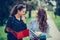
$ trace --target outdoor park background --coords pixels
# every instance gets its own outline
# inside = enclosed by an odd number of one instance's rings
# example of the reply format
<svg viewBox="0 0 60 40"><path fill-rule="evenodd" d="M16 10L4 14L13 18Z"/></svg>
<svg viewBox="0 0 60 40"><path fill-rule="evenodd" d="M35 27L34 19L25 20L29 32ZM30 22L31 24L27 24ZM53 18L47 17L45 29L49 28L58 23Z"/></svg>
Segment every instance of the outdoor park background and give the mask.
<svg viewBox="0 0 60 40"><path fill-rule="evenodd" d="M40 6L44 8L45 9L47 14L48 20L47 20L50 27L50 34L49 32L50 36L46 38L48 39L46 40L60 40L60 35L59 37L60 33L60 1L58 0L0 0L0 40L7 40L6 34L7 35L4 31L5 27L6 27L6 23L11 10L14 5L19 3L26 4L27 8L27 11L25 17L26 15L27 26L27 28L31 19L35 18L35 13L37 12L35 12L38 6L39 7ZM27 37L22 40L29 40L29 37Z"/></svg>

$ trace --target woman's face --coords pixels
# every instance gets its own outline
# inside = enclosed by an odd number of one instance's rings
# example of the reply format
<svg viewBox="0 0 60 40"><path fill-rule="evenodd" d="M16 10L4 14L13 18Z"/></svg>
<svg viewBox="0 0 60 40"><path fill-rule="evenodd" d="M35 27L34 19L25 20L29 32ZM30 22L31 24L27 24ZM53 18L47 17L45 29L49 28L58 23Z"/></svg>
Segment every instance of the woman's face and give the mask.
<svg viewBox="0 0 60 40"><path fill-rule="evenodd" d="M19 9L18 12L20 16L21 16L25 14L26 10L26 8L24 8L20 11Z"/></svg>
<svg viewBox="0 0 60 40"><path fill-rule="evenodd" d="M38 10L36 10L36 14L35 14L37 18L38 14Z"/></svg>

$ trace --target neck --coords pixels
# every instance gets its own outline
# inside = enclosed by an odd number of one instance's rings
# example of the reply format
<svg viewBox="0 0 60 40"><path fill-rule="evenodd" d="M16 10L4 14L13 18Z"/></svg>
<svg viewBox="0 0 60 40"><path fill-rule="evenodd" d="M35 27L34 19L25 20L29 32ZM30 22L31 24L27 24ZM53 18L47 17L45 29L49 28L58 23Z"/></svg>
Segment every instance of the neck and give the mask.
<svg viewBox="0 0 60 40"><path fill-rule="evenodd" d="M18 18L20 18L20 15L17 13L15 16Z"/></svg>

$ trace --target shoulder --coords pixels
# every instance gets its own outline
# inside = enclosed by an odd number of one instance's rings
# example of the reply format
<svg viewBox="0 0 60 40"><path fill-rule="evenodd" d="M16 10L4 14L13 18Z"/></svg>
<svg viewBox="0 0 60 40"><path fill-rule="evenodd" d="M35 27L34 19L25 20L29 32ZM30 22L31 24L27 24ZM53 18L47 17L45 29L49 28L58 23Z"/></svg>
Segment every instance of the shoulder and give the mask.
<svg viewBox="0 0 60 40"><path fill-rule="evenodd" d="M14 16L9 16L8 19L12 19L13 17Z"/></svg>
<svg viewBox="0 0 60 40"><path fill-rule="evenodd" d="M15 18L13 16L9 16L8 19L8 21L11 21Z"/></svg>
<svg viewBox="0 0 60 40"><path fill-rule="evenodd" d="M34 23L37 22L37 18L33 18L35 19L31 19L30 23Z"/></svg>

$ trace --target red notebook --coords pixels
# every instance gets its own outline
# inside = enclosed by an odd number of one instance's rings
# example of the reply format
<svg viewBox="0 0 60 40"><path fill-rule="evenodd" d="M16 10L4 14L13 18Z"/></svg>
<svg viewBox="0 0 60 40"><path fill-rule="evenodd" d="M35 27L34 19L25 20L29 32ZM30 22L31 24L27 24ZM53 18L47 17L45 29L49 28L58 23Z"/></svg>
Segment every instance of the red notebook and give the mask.
<svg viewBox="0 0 60 40"><path fill-rule="evenodd" d="M14 36L18 39L19 39L29 36L29 30L27 29L19 32L13 33Z"/></svg>

